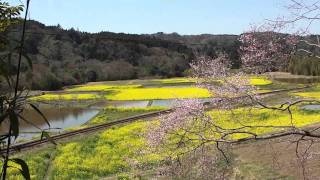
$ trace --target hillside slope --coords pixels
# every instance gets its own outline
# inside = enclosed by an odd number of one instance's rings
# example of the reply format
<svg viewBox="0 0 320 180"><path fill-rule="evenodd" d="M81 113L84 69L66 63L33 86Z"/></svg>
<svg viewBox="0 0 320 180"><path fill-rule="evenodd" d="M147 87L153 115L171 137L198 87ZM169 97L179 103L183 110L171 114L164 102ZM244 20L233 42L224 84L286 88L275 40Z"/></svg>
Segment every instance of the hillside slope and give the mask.
<svg viewBox="0 0 320 180"><path fill-rule="evenodd" d="M208 55L213 57L221 53L227 53L232 59L234 66L239 66L237 49L239 44L237 35L189 35L183 36L175 33L169 34L160 33L145 35L128 34L107 32L93 33L80 32L74 29L64 30L59 25L55 26L48 26L36 21L30 20L27 24L26 50L33 62L33 72L29 71L26 67L23 72L26 84L33 89L53 90L58 89L62 86L83 83L89 81L116 80L151 77L169 77L184 76L189 68L189 63L194 59L195 54ZM20 31L21 26L17 25L3 34L11 39L14 45L14 39L19 39Z"/></svg>

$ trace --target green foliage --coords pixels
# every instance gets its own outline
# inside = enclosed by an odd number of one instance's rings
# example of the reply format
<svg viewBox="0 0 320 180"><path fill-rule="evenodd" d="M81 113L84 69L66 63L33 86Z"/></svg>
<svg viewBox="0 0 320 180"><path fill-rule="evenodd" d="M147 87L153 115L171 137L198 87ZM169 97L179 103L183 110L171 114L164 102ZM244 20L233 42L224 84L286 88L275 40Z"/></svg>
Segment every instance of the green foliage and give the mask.
<svg viewBox="0 0 320 180"><path fill-rule="evenodd" d="M292 57L290 62L289 65L288 71L293 74L303 75L318 76L320 75L320 63L318 58L314 57L311 56L311 57L303 55L297 55Z"/></svg>
<svg viewBox="0 0 320 180"><path fill-rule="evenodd" d="M156 107L138 108L121 108L111 107L107 107L100 111L99 114L92 119L87 123L86 122L86 126L89 126L104 123L119 119L137 115L155 111L165 110L164 109L163 107Z"/></svg>
<svg viewBox="0 0 320 180"><path fill-rule="evenodd" d="M58 101L75 100L86 100L97 99L101 97L95 94L46 94L44 95L38 96L30 98L30 100L37 101L37 100L48 101Z"/></svg>
<svg viewBox="0 0 320 180"><path fill-rule="evenodd" d="M72 88L66 90L66 91L73 92L90 91L107 91L111 89L120 89L135 88L139 88L143 86L139 85L111 85L101 84L97 84L95 85L85 85L79 86Z"/></svg>
<svg viewBox="0 0 320 180"><path fill-rule="evenodd" d="M23 7L22 5L16 6L10 6L9 3L5 2L0 2L0 10L1 14L0 23L0 32L6 31L8 27L16 22L17 17L20 15L23 9Z"/></svg>
<svg viewBox="0 0 320 180"><path fill-rule="evenodd" d="M19 168L18 166L18 168L21 173L21 174L25 179L26 180L30 180L30 175L29 168L25 161L21 159L17 158L12 158L14 159L10 159L10 161L15 163L16 164L20 166Z"/></svg>
<svg viewBox="0 0 320 180"><path fill-rule="evenodd" d="M57 90L61 88L62 88L63 84L62 85L62 80L61 80L55 76L55 75L51 73L46 73L48 74L43 74L43 76L37 81L32 81L31 87L32 89L45 90Z"/></svg>
<svg viewBox="0 0 320 180"><path fill-rule="evenodd" d="M228 54L235 68L240 66L238 50L239 45L238 36L230 35L213 35L183 36L176 34L161 34L143 35L103 32L92 34L78 31L73 29L67 30L62 29L61 26L46 26L36 21L29 20L27 24L33 32L26 35L26 52L30 54L34 64L37 68L32 78L32 89L53 90L51 85L46 84L46 81L55 81L55 84L70 85L84 83L88 81L100 81L111 80L132 79L150 77L178 77L185 76L189 68L189 64L194 58L193 49L202 54L214 57L221 53ZM11 31L5 32L5 36L17 38L20 34L15 31L19 28L14 26ZM56 78L44 77L49 73ZM26 77L27 71L22 74ZM59 86L54 87L59 89Z"/></svg>
<svg viewBox="0 0 320 180"><path fill-rule="evenodd" d="M10 158L9 149L11 146L12 140L16 140L19 135L19 128L20 120L27 121L20 115L24 107L25 99L21 94L18 94L19 84L19 76L21 71L23 71L23 68L21 68L22 60L23 55L26 59L28 64L32 69L32 63L30 59L23 51L23 47L24 35L21 36L20 46L14 45L12 48L9 42L9 38L1 34L0 39L0 49L1 53L0 58L0 82L5 78L7 90L1 91L0 89L0 125L2 125L6 119L9 124L9 128L4 131L0 136L1 142L1 150L6 153L2 153L1 170L1 179L7 179L8 169L11 168L15 168L26 180L30 180L30 175L28 166L24 160L17 158ZM23 6L10 6L9 3L4 2L0 2L0 34L8 29L10 25L16 23L16 21L23 9ZM19 58L15 61L13 61L13 53L18 50ZM17 62L18 66L16 68L13 62ZM27 1L27 8L28 10L29 1ZM16 77L16 81L13 81L13 77ZM26 14L28 11L26 9ZM24 23L26 20L24 18ZM23 33L25 29L24 27Z"/></svg>

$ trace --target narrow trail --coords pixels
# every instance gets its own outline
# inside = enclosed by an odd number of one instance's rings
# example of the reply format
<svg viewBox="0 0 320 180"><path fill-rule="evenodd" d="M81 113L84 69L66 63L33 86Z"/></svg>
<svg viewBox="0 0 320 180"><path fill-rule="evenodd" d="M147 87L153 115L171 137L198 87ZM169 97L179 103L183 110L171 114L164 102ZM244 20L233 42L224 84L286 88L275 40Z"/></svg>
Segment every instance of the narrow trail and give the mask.
<svg viewBox="0 0 320 180"><path fill-rule="evenodd" d="M107 129L117 125L129 123L136 121L159 116L159 115L169 113L173 111L173 109L166 109L168 110L163 110L139 115L121 119L115 121L109 122L102 124L84 128L67 132L62 133L57 135L51 136L52 140L56 141L81 134L82 134L99 131L100 130ZM10 147L10 153L13 153L18 152L22 150L28 149L45 144L49 142L51 142L47 139L43 139L41 140L35 140L23 143L17 144L14 145ZM279 90L275 90L270 92L259 93L256 95L269 95L284 92L302 90L312 87L310 86L305 86L305 87L286 89ZM3 154L5 152L5 148L0 151L0 154Z"/></svg>

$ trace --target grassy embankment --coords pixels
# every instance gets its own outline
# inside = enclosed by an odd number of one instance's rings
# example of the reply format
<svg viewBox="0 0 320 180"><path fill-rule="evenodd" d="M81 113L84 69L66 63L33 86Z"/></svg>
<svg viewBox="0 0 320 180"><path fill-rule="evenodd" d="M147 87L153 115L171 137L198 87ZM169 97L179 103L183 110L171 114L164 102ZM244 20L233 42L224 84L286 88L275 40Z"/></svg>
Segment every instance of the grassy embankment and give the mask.
<svg viewBox="0 0 320 180"><path fill-rule="evenodd" d="M27 160L31 169L31 173L35 179L41 179L47 171L45 167L50 166L49 175L50 179L98 179L104 177L115 175L122 176L129 176L130 173L136 173L141 170L145 171L151 169L157 168L161 163L165 156L162 154L153 153L146 150L147 146L143 134L148 128L149 122L145 122L141 121L109 129L102 132L59 144L56 148L44 149L30 155L30 153L18 155ZM219 115L219 118L214 118L218 116L218 112L214 111L208 112L218 124L226 128L240 127L239 121L247 125L292 125L287 113L269 110L263 110L255 108L247 113L242 109L238 109L231 112L225 112ZM314 111L300 110L297 106L293 110L293 123L297 126L303 126L318 122L320 117L319 111ZM268 128L254 128L250 130L258 134L270 133L275 129ZM107 119L102 117L108 113L97 117L98 120L92 120L93 124L97 122L102 122ZM11 177L16 176L17 171L10 171ZM231 138L241 138L245 136L238 134ZM124 108L119 111L125 111ZM128 111L137 111L132 109ZM116 112L116 109L111 110ZM236 118L238 121L234 121Z"/></svg>

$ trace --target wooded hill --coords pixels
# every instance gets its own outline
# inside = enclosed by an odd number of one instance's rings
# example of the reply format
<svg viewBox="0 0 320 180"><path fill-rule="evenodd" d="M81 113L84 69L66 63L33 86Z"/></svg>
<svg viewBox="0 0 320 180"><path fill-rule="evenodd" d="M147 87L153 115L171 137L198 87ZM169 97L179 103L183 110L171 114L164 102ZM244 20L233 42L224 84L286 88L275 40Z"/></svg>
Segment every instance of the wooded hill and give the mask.
<svg viewBox="0 0 320 180"><path fill-rule="evenodd" d="M107 32L93 33L80 32L74 29L64 30L59 25L55 26L48 26L36 21L31 20L27 22L27 30L25 44L25 51L29 56L33 63L33 71L30 71L25 63L23 70L24 85L33 89L50 90L55 90L67 85L79 84L89 81L117 80L126 79L157 77L170 77L183 76L188 72L189 64L195 57L195 53L204 55L215 56L222 52L229 54L233 60L235 67L238 66L238 54L237 49L239 45L238 37L234 35L204 35L182 36L175 33L171 34L165 34L161 33L145 35L128 34ZM20 29L21 25L15 25L2 35L9 37L12 48L15 41L19 39L21 33Z"/></svg>
<svg viewBox="0 0 320 180"><path fill-rule="evenodd" d="M208 34L196 35L180 35L176 33L167 34L163 33L136 35L138 34L130 34L106 32L94 33L81 32L74 29L65 30L58 26L48 26L36 21L31 20L27 22L27 30L25 44L25 51L33 62L33 68L32 72L25 62L22 69L23 85L32 89L47 90L55 90L59 89L63 86L84 83L90 81L121 80L126 79L145 78L174 77L188 75L189 63L194 59L196 55L204 55L215 57L222 53L227 54L232 62L233 68L240 67L239 52L240 43L237 35L212 35ZM296 73L308 75L319 75L318 66L319 62L310 64L305 60L303 64L295 58L287 70ZM4 36L11 40L11 48L15 46L21 35L21 25L17 24L5 32L0 35ZM0 47L0 51L4 51L7 47ZM317 66L316 70L311 69Z"/></svg>

